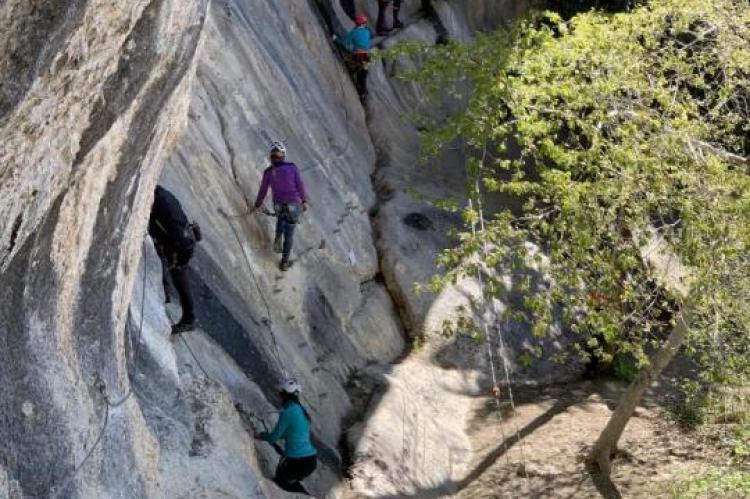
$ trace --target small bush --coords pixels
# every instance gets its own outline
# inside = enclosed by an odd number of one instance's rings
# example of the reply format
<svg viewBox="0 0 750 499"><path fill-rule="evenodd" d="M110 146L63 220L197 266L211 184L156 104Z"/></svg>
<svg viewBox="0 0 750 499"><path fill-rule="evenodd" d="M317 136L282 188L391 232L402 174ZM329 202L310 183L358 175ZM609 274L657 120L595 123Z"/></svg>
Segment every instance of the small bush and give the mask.
<svg viewBox="0 0 750 499"><path fill-rule="evenodd" d="M683 499L707 497L711 495L718 497L748 497L750 494L750 472L741 470L737 470L714 468L702 475L696 476L691 476L679 481L673 485L671 493L674 499Z"/></svg>

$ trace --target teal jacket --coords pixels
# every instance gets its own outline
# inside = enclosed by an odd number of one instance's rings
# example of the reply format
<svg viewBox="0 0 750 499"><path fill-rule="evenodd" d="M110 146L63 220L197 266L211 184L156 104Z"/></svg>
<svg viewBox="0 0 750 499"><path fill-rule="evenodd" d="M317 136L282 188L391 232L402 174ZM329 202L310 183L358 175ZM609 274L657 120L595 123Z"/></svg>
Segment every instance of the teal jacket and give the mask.
<svg viewBox="0 0 750 499"><path fill-rule="evenodd" d="M348 34L341 38L337 38L336 42L343 46L348 52L363 51L369 51L371 47L372 32L367 26L359 26L351 30Z"/></svg>
<svg viewBox="0 0 750 499"><path fill-rule="evenodd" d="M292 402L288 402L281 411L278 422L273 430L269 433L265 432L261 433L260 438L272 444L281 439L285 440L285 447L284 456L290 458L302 458L316 455L317 451L310 441L310 424L302 408L299 404Z"/></svg>

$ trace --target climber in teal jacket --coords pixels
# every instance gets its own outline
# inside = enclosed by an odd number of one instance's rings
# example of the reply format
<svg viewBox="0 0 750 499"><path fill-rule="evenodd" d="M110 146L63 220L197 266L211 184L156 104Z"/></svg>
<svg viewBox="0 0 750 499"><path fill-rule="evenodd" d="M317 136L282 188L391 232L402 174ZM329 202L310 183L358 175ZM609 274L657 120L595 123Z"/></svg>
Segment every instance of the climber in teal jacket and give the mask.
<svg viewBox="0 0 750 499"><path fill-rule="evenodd" d="M372 31L367 27L368 19L365 14L360 14L354 17L355 24L355 28L341 38L334 37L335 42L343 49L342 56L352 78L362 103L365 104L368 96L367 82L368 70L368 64L370 60L370 51L372 44Z"/></svg>
<svg viewBox="0 0 750 499"><path fill-rule="evenodd" d="M368 52L372 47L372 32L367 25L368 20L367 16L361 14L354 17L355 24L355 28L350 31L344 36L340 38L335 38L336 43L340 44L344 48L350 53L354 53L358 51Z"/></svg>
<svg viewBox="0 0 750 499"><path fill-rule="evenodd" d="M272 431L258 434L258 438L272 444L282 439L285 441L284 455L278 465L274 481L283 489L290 492L307 493L300 482L314 472L317 465L317 450L312 444L310 438L310 416L299 401L300 386L295 379L291 378L286 380L280 388L283 407L276 425Z"/></svg>

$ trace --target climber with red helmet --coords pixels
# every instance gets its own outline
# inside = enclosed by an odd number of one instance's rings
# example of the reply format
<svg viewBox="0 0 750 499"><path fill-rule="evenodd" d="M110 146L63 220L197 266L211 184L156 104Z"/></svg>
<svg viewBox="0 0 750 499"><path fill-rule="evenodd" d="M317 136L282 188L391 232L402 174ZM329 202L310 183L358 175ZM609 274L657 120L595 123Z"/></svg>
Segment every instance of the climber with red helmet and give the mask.
<svg viewBox="0 0 750 499"><path fill-rule="evenodd" d="M282 489L290 492L307 493L300 482L314 472L317 465L317 451L310 440L310 415L302 405L299 398L301 387L297 380L293 378L287 378L279 388L282 405L282 409L276 425L271 432L264 432L256 434L256 438L266 441L272 444L281 439L285 441L283 456L278 465L274 480Z"/></svg>
<svg viewBox="0 0 750 499"><path fill-rule="evenodd" d="M341 38L334 38L336 42L345 50L344 60L351 75L354 80L357 91L362 102L366 102L368 92L367 87L367 79L368 71L367 66L370 60L370 52L372 41L372 32L367 25L369 19L363 14L359 14L354 17L355 27L348 34Z"/></svg>

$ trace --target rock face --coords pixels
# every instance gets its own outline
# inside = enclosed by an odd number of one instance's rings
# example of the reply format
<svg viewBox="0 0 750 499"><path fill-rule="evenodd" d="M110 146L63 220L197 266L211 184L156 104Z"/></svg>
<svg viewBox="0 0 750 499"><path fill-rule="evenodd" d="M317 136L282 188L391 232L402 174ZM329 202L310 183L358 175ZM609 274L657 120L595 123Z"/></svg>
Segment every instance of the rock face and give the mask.
<svg viewBox="0 0 750 499"><path fill-rule="evenodd" d="M124 328L152 191L170 143L179 135L188 100L194 56L201 36L206 2L198 0L68 1L9 0L0 4L0 220L0 310L2 391L0 398L1 435L4 442L0 455L6 497L89 497L160 496L156 442L150 437L134 396L118 408L107 411L102 391L115 403L129 388ZM77 474L73 473L94 447L93 454ZM99 446L92 447L106 424Z"/></svg>
<svg viewBox="0 0 750 499"><path fill-rule="evenodd" d="M269 445L252 441L253 428L274 422L278 382L291 374L301 381L320 456L319 470L304 484L316 496L419 494L425 488L447 494L472 453L464 428L473 397L490 384L485 346L466 339L438 340L434 334L476 288L471 281L438 296L414 293L413 283L427 281L435 271L435 256L452 242L444 234L460 220L428 200L464 194L463 154L450 149L429 168L418 167L419 133L401 117L415 108L439 116L447 109L427 109L422 90L395 77L416 62L403 60L373 63L370 74L370 101L364 110L330 40L330 28L340 33L351 25L337 0L213 0L133 0L129 2L8 0L0 6L0 218L0 315L3 386L0 410L5 447L0 452L0 491L11 497L285 497L269 480L278 459ZM190 265L200 329L169 340L169 323L179 316L178 304L164 305L159 261L144 231L156 179L176 194L190 218L198 220L205 234ZM293 269L281 274L271 247L274 219L246 214L254 201L271 140L284 140L307 185L311 208L297 229ZM403 1L405 27L382 44L414 39L434 43L447 36L463 40L523 13L528 2L485 0ZM527 347L527 331L505 327L508 348L490 347L509 361ZM405 352L408 335L427 337L427 345L391 367ZM548 368L525 372L515 365L523 379L549 378ZM377 1L357 1L357 8L376 17ZM341 481L341 462L350 466L351 487Z"/></svg>

